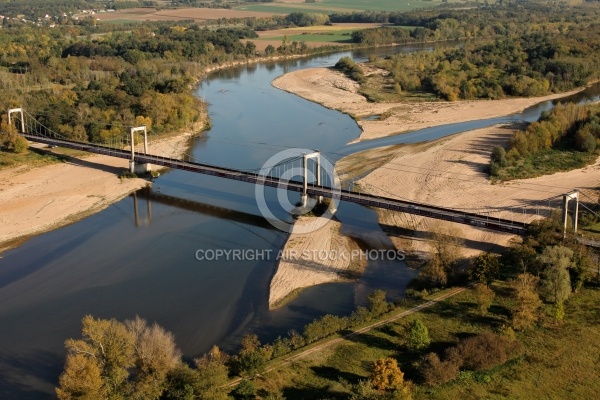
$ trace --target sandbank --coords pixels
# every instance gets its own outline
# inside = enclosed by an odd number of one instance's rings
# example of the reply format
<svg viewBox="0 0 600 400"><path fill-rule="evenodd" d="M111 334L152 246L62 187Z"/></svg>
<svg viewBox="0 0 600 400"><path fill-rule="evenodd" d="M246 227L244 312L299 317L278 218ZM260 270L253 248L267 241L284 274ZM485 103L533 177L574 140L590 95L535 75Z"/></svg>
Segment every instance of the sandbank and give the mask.
<svg viewBox="0 0 600 400"><path fill-rule="evenodd" d="M580 89L569 92L540 97L503 99L499 100L481 100L446 102L416 102L376 103L368 102L366 98L358 93L359 85L340 72L327 68L315 68L290 72L272 81L273 86L322 105L328 108L335 109L353 116L362 130L361 136L355 141L374 139L434 126L511 115L541 102L560 98L580 91ZM384 116L379 120L368 120L360 119L369 116Z"/></svg>

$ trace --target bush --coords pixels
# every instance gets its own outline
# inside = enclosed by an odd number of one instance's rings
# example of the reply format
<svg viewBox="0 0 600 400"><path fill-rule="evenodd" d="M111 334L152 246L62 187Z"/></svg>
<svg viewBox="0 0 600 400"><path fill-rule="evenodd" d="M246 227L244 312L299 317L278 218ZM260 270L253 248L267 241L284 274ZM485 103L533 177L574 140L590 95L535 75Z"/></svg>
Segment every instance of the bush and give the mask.
<svg viewBox="0 0 600 400"><path fill-rule="evenodd" d="M343 57L335 64L334 68L339 70L349 77L357 82L362 83L364 80L364 74L362 70L359 65L354 62L350 57Z"/></svg>
<svg viewBox="0 0 600 400"><path fill-rule="evenodd" d="M23 153L27 151L28 147L28 142L24 137L20 136L16 136L13 142L12 147L12 151L16 153Z"/></svg>
<svg viewBox="0 0 600 400"><path fill-rule="evenodd" d="M518 341L489 332L485 332L476 336L468 338L460 342L457 347L458 352L463 361L463 366L467 369L478 371L489 369L505 363L508 360L519 356L523 351L523 345Z"/></svg>
<svg viewBox="0 0 600 400"><path fill-rule="evenodd" d="M491 160L496 163L501 167L507 166L506 151L502 146L497 146L493 148L491 155Z"/></svg>
<svg viewBox="0 0 600 400"><path fill-rule="evenodd" d="M441 361L438 355L432 352L426 355L419 366L419 371L426 385L433 386L440 385L455 379L459 374L462 360L458 357L453 357L445 361ZM456 350L452 353L456 354ZM453 348L451 349L455 350L457 349Z"/></svg>
<svg viewBox="0 0 600 400"><path fill-rule="evenodd" d="M370 313L374 316L378 316L383 314L389 311L390 305L386 300L386 292L381 289L376 290L368 296L368 308Z"/></svg>
<svg viewBox="0 0 600 400"><path fill-rule="evenodd" d="M482 283L477 283L474 287L474 293L480 311L483 316L488 313L489 308L493 302L495 295L493 291L489 287Z"/></svg>

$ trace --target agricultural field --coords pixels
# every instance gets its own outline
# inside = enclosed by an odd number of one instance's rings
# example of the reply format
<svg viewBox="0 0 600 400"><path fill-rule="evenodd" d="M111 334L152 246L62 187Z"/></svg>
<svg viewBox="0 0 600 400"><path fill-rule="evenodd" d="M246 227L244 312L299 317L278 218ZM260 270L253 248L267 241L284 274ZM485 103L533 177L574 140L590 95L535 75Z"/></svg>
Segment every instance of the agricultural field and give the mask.
<svg viewBox="0 0 600 400"><path fill-rule="evenodd" d="M353 32L362 29L381 27L383 24L373 23L366 24L344 23L327 26L321 26L299 27L257 32L260 38L256 39L252 39L259 51L263 51L270 44L276 48L282 44L282 40L286 37L291 41L304 42L310 47L317 47L327 45L343 45L352 43L351 36Z"/></svg>
<svg viewBox="0 0 600 400"><path fill-rule="evenodd" d="M267 10L261 11L253 11L209 8L186 8L157 10L153 8L133 8L107 13L98 13L93 16L103 22L120 24L125 23L149 21L166 21L193 20L197 22L201 22L223 18L240 18L253 17L260 18L267 17L274 14L285 14L285 11L277 12L271 12Z"/></svg>
<svg viewBox="0 0 600 400"><path fill-rule="evenodd" d="M320 0L314 3L306 3L302 0L285 0L280 2L268 3L260 3L235 7L236 10L253 11L265 11L288 14L294 12L309 12L324 13L343 12L364 11L368 10L373 11L409 11L414 9L434 7L442 3L441 0L432 1L414 0L379 0L375 2L371 0Z"/></svg>

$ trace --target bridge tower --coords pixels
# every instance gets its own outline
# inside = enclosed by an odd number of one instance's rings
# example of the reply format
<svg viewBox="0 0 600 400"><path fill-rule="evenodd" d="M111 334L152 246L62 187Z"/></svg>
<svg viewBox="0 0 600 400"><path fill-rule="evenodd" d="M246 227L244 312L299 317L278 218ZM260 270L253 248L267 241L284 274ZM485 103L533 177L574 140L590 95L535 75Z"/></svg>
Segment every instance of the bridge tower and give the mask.
<svg viewBox="0 0 600 400"><path fill-rule="evenodd" d="M9 109L8 112L8 121L9 125L12 124L12 120L11 115L14 113L19 113L20 115L20 120L21 124L20 129L20 133L25 133L25 126L24 113L22 108L15 108L13 109Z"/></svg>
<svg viewBox="0 0 600 400"><path fill-rule="evenodd" d="M135 164L135 132L143 132L144 138L144 154L148 154L147 130L145 125L137 127L130 127L131 143L131 158L129 162L129 168L131 173L141 174L149 172L151 169L150 164L146 163L140 164Z"/></svg>
<svg viewBox="0 0 600 400"><path fill-rule="evenodd" d="M579 190L574 190L574 191L563 195L563 235L566 235L568 217L569 205L570 200L574 200L572 214L573 226L573 230L576 234L577 230L578 220L579 194Z"/></svg>
<svg viewBox="0 0 600 400"><path fill-rule="evenodd" d="M318 150L312 153L303 153L303 187L301 199L303 206L306 206L307 202L308 170L308 159L315 159L316 165L316 180L317 185L321 186L321 164L320 153ZM319 203L322 202L322 196L319 196L317 200Z"/></svg>

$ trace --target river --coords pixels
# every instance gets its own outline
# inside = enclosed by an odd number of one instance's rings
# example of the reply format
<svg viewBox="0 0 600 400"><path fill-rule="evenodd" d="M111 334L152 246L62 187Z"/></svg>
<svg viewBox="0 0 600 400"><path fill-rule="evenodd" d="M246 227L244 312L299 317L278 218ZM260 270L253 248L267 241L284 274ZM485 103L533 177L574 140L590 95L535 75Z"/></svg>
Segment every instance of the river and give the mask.
<svg viewBox="0 0 600 400"><path fill-rule="evenodd" d="M414 274L402 264L370 265L359 282L326 284L307 289L287 306L270 313L267 304L269 283L276 266L276 259L233 261L197 261L197 251L232 249L278 252L286 241L286 234L271 227L260 215L251 185L176 170L166 172L156 180L152 191L141 191L80 222L36 237L1 255L0 264L0 399L51 398L64 361L64 339L80 336L80 321L85 314L122 320L139 315L172 331L187 360L202 353L215 343L231 351L246 331L256 332L263 340L269 340L292 329L299 329L307 322L324 313L347 314L375 287L385 288L392 297L401 294L403 286ZM522 115L435 128L349 146L345 144L360 135L359 128L350 117L273 88L270 82L277 76L297 69L332 65L342 56L364 59L374 52L380 55L400 50L378 49L374 51L336 54L295 60L245 66L215 72L201 83L197 93L208 102L212 128L192 143L191 154L202 162L240 169L257 169L276 152L289 147L317 148L333 158L369 147L405 142L423 141L482 126L513 119L535 119L548 104L528 110ZM373 211L351 204L342 204L337 215L347 234L363 237L380 229ZM274 203L274 191L267 189L267 202ZM279 218L290 218L285 212L279 212ZM418 48L408 47L401 51L413 51Z"/></svg>

